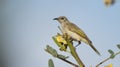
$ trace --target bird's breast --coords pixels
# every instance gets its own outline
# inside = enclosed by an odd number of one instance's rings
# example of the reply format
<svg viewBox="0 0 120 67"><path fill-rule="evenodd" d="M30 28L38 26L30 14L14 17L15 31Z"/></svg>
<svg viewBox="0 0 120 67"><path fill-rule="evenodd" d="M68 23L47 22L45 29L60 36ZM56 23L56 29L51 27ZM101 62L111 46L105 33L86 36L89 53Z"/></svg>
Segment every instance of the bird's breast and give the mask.
<svg viewBox="0 0 120 67"><path fill-rule="evenodd" d="M79 41L83 40L81 39L83 38L76 33L69 30L66 30L66 32L69 36L75 40Z"/></svg>
<svg viewBox="0 0 120 67"><path fill-rule="evenodd" d="M77 41L81 41L87 44L88 44L88 41L87 40L76 33L70 30L66 24L66 26L62 25L62 29L63 33L67 33L73 40Z"/></svg>

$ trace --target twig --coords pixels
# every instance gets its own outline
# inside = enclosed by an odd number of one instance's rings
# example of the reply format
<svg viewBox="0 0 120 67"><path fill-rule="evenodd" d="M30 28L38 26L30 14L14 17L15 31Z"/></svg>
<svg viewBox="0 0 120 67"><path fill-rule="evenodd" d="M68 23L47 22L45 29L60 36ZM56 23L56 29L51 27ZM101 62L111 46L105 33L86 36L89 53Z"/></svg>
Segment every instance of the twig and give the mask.
<svg viewBox="0 0 120 67"><path fill-rule="evenodd" d="M99 63L99 64L96 65L96 67L98 67L105 62L111 59L109 56L108 58L107 58ZM119 54L120 54L120 51L114 54L115 56Z"/></svg>
<svg viewBox="0 0 120 67"><path fill-rule="evenodd" d="M65 62L70 64L74 66L75 67L79 67L79 66L65 59L58 57L57 58L64 61L65 61Z"/></svg>
<svg viewBox="0 0 120 67"><path fill-rule="evenodd" d="M119 52L115 53L115 56L119 54L120 54L120 50Z"/></svg>
<svg viewBox="0 0 120 67"><path fill-rule="evenodd" d="M109 58L111 57L107 58L95 66L98 67L102 64L112 58Z"/></svg>
<svg viewBox="0 0 120 67"><path fill-rule="evenodd" d="M63 34L64 34L61 28L60 27L59 25L58 28L62 33Z"/></svg>
<svg viewBox="0 0 120 67"><path fill-rule="evenodd" d="M80 67L78 65L74 64L74 63L67 60L65 59L68 58L60 54L58 54L56 50L48 45L45 47L48 47L44 50L47 52L56 58L57 58L66 62L67 63L68 63L74 66L75 67Z"/></svg>
<svg viewBox="0 0 120 67"><path fill-rule="evenodd" d="M66 40L70 49L72 55L75 59L79 65L79 67L85 67L85 66L79 57L72 43L68 40Z"/></svg>

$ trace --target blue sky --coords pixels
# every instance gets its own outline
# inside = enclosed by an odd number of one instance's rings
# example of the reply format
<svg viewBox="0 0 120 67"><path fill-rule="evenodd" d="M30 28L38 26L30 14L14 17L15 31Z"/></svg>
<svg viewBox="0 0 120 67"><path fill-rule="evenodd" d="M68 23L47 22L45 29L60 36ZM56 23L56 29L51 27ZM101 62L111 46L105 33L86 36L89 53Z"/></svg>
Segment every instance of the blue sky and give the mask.
<svg viewBox="0 0 120 67"><path fill-rule="evenodd" d="M60 16L64 16L68 17L69 20L84 30L88 36L92 41L94 45L99 51L101 54L101 56L99 56L87 45L83 43L78 47L77 46L77 51L82 60L86 66L87 67L94 66L104 59L109 56L109 54L106 50L111 49L116 52L119 51L115 45L120 43L120 30L119 32L120 24L120 14L119 16L120 8L120 3L119 1L114 5L110 7L106 7L103 2L103 0L6 0L4 10L4 14L3 14L6 18L6 19L2 26L3 28L2 32L3 42L3 48L5 60L7 64L7 66L12 67L48 67L48 59L52 58L54 62L56 67L65 67L72 66L60 60L53 57L49 54L44 51L44 48L45 50L47 44L53 47L58 50L60 50L59 49L53 41L51 37L55 35L56 35L57 32L60 32L57 26L61 25L56 21L53 20L53 18ZM115 59L111 60L110 60L102 65L100 66L102 67L108 64L112 63L114 67L120 66L120 55L117 55ZM65 52L59 52L61 53L70 56L69 60L75 62L71 55L69 53L65 54Z"/></svg>

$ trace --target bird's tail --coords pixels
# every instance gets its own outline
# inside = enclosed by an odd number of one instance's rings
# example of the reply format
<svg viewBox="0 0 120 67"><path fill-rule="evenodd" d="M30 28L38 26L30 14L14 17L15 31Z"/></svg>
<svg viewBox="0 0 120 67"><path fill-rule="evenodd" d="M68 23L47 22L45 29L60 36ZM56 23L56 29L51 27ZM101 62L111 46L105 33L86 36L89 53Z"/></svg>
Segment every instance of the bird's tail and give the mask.
<svg viewBox="0 0 120 67"><path fill-rule="evenodd" d="M89 44L92 49L99 55L100 55L99 51L94 47L92 43Z"/></svg>

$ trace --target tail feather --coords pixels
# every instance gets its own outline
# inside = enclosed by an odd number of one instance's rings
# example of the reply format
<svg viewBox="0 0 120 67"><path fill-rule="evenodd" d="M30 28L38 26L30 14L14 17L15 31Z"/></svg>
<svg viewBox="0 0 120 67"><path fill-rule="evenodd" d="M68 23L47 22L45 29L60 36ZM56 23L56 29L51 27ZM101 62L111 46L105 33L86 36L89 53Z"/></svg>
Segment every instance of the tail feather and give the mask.
<svg viewBox="0 0 120 67"><path fill-rule="evenodd" d="M90 44L89 44L92 49L99 55L100 55L99 51L94 47L92 43Z"/></svg>
<svg viewBox="0 0 120 67"><path fill-rule="evenodd" d="M87 37L87 42L85 43L89 44L92 49L99 55L100 55L99 51L93 46L92 41L90 41Z"/></svg>

